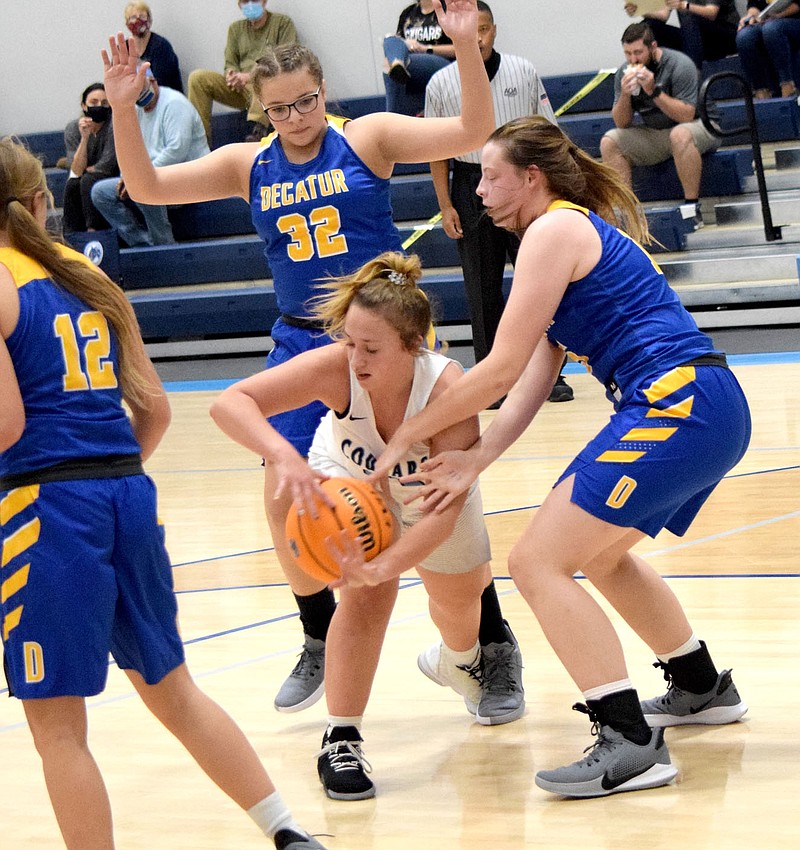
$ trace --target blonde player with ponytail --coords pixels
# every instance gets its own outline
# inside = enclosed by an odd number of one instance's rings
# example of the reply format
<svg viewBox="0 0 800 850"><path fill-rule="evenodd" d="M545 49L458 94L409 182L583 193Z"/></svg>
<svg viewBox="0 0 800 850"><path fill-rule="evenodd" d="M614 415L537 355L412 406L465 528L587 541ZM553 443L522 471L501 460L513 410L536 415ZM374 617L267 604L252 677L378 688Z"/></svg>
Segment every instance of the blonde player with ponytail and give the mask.
<svg viewBox="0 0 800 850"><path fill-rule="evenodd" d="M324 498L318 484L321 477L345 475L363 479L372 472L377 457L401 423L435 399L462 375L461 365L422 346L431 321L431 306L418 284L421 274L418 257L386 252L348 276L326 282L327 293L315 300L314 313L337 344L310 351L230 387L214 403L211 416L230 437L274 465L279 495L287 494L312 513ZM342 587L340 601L331 623L326 650L326 692L330 718L318 759L319 776L329 798L353 801L374 796L375 790L361 748L360 730L401 573L416 567L428 590L431 615L444 640L419 655L418 664L423 673L440 685L449 685L464 697L468 709L481 723L481 650L478 640L482 593L490 576L490 551L477 484L461 495L444 512L424 515L417 507L403 505L407 489L397 479L413 472L429 457L453 448L469 448L479 436L476 415L412 446L398 462L391 478L392 509L403 534L373 561L374 570L370 584ZM318 400L330 408L317 430L306 462L296 449L267 421L267 417ZM504 721L516 719L524 710L518 660L505 659L514 710Z"/></svg>

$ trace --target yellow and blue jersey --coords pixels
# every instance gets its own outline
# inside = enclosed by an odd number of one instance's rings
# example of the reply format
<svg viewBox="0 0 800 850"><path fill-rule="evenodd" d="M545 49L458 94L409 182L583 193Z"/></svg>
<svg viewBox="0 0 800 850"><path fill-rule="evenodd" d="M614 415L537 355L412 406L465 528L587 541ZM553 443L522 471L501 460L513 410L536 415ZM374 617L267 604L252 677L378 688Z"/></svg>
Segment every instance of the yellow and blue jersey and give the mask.
<svg viewBox="0 0 800 850"><path fill-rule="evenodd" d="M584 363L591 373L607 387L618 387L620 394L612 399L617 402L631 397L635 390L676 366L717 353L710 339L701 332L670 286L658 265L644 249L626 234L606 222L593 212L559 200L549 207L575 209L586 214L600 236L602 247L601 259L588 275L568 286L547 333L549 339L565 349L571 358Z"/></svg>
<svg viewBox="0 0 800 850"><path fill-rule="evenodd" d="M18 289L20 310L18 323L6 342L16 374L25 410L25 430L19 441L0 455L0 477L39 469L81 458L137 454L141 451L123 407L119 382L116 338L105 317L53 281L41 265L12 248L0 248L0 261L10 270ZM60 246L63 252L83 262L90 262L72 249Z"/></svg>
<svg viewBox="0 0 800 850"><path fill-rule="evenodd" d="M153 685L184 660L169 558L164 545L164 531L157 518L155 484L141 471L140 448L121 402L117 341L105 317L56 283L39 264L12 248L0 248L0 262L10 270L19 294L19 320L7 343L24 405L26 425L19 441L0 454L0 582L0 632L10 693L22 699L94 695L105 687L109 651L121 668L136 670ZM91 265L81 254L60 246L65 254Z"/></svg>
<svg viewBox="0 0 800 850"><path fill-rule="evenodd" d="M328 116L328 126L318 155L307 163L289 163L275 132L265 139L255 158L250 177L251 214L256 230L265 243L265 254L272 272L278 305L282 314L298 317L308 317L307 299L315 294L314 284L331 276L349 274L384 251L402 251L400 235L393 222L390 198L390 181L376 176L352 149L344 134L345 119Z"/></svg>
<svg viewBox="0 0 800 850"><path fill-rule="evenodd" d="M685 532L721 478L743 458L752 430L747 400L727 364L724 356L698 328L648 253L628 236L592 212L560 200L549 207L575 209L588 216L601 238L601 259L587 276L569 284L547 332L549 340L565 348L572 358L584 362L593 375L604 384L616 410L607 425L581 451L556 481L556 485L573 476L571 501L590 514L606 522L655 536L664 526L678 536Z"/></svg>

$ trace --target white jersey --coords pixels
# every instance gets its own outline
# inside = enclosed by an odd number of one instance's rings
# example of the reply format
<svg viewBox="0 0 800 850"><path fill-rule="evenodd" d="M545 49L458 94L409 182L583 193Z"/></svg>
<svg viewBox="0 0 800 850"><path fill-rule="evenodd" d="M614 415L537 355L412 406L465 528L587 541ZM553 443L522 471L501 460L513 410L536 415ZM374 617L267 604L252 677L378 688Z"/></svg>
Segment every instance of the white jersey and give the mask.
<svg viewBox="0 0 800 850"><path fill-rule="evenodd" d="M330 476L347 476L363 479L374 471L376 461L387 445L378 431L370 398L351 371L350 376L350 402L343 414L329 409L318 427L308 457L309 463L313 468ZM471 488L452 535L425 560L424 567L439 572L458 573L468 571L490 560L489 541L484 522L479 488L476 481ZM416 472L429 455L430 448L427 442L413 444L407 454L395 467L389 477L390 492L394 501L389 506L402 528L407 530L423 516L417 502L403 506L403 501L409 494L409 488L418 485L402 485L398 479ZM435 385L445 368L453 361L442 355L422 349L414 362L414 377L404 419L408 419L425 408Z"/></svg>
<svg viewBox="0 0 800 850"><path fill-rule="evenodd" d="M532 115L541 115L555 125L557 121L544 86L533 65L524 58L503 53L500 57L500 66L490 84L492 94L496 128L514 119ZM433 75L426 86L425 117L455 117L461 113L462 98L457 63L453 62ZM461 161L480 165L480 149L456 158Z"/></svg>

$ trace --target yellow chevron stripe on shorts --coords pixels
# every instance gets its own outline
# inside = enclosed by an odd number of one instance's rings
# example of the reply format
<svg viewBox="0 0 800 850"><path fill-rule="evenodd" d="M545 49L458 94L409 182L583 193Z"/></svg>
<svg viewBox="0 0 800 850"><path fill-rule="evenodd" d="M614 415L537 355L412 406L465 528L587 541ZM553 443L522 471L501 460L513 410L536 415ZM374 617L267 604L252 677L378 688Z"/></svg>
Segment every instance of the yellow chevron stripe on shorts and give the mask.
<svg viewBox="0 0 800 850"><path fill-rule="evenodd" d="M30 564L26 564L15 572L0 585L0 603L3 603L27 584L28 577L30 568Z"/></svg>
<svg viewBox="0 0 800 850"><path fill-rule="evenodd" d="M27 523L11 535L4 539L2 550L2 559L0 566L4 567L14 558L32 546L38 540L41 528L41 524L38 517Z"/></svg>
<svg viewBox="0 0 800 850"><path fill-rule="evenodd" d="M693 394L683 401L675 405L662 409L654 408L650 409L646 415L647 418L656 418L660 417L671 418L687 418L691 415L694 399Z"/></svg>
<svg viewBox="0 0 800 850"><path fill-rule="evenodd" d="M655 427L651 428L634 428L620 438L623 441L659 442L668 440L678 429L675 427Z"/></svg>
<svg viewBox="0 0 800 850"><path fill-rule="evenodd" d="M40 485L34 484L12 490L0 501L0 526L8 523L12 518L35 502L39 495Z"/></svg>
<svg viewBox="0 0 800 850"><path fill-rule="evenodd" d="M609 450L604 452L596 458L596 462L625 463L631 463L642 457L646 452L642 451L624 450Z"/></svg>
<svg viewBox="0 0 800 850"><path fill-rule="evenodd" d="M644 390L644 394L650 404L654 404L655 402L668 396L695 380L696 376L695 366L679 366L664 375L658 379L648 388Z"/></svg>
<svg viewBox="0 0 800 850"><path fill-rule="evenodd" d="M3 621L3 639L7 640L10 633L20 622L23 608L21 604L20 606L6 614Z"/></svg>

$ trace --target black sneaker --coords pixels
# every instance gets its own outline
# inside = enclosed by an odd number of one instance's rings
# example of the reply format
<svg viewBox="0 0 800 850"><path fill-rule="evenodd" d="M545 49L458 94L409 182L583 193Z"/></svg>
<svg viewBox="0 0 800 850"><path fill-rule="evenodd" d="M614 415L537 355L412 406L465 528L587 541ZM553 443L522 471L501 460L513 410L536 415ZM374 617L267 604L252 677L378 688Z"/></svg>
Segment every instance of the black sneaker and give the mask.
<svg viewBox="0 0 800 850"><path fill-rule="evenodd" d="M276 850L327 850L321 843L311 836L301 834L289 829L282 829L275 834L274 839Z"/></svg>
<svg viewBox="0 0 800 850"><path fill-rule="evenodd" d="M562 375L559 376L554 385L549 396L548 401L553 402L564 402L574 400L574 394L572 389L566 382Z"/></svg>
<svg viewBox="0 0 800 850"><path fill-rule="evenodd" d="M411 77L404 63L400 60L394 60L392 63L388 72L389 76L398 84L406 85L410 82Z"/></svg>
<svg viewBox="0 0 800 850"><path fill-rule="evenodd" d="M321 751L317 754L319 778L329 798L339 800L361 800L375 797L375 786L366 774L372 772L372 767L364 757L361 750L362 737L354 726L337 726L326 732L323 738Z"/></svg>

